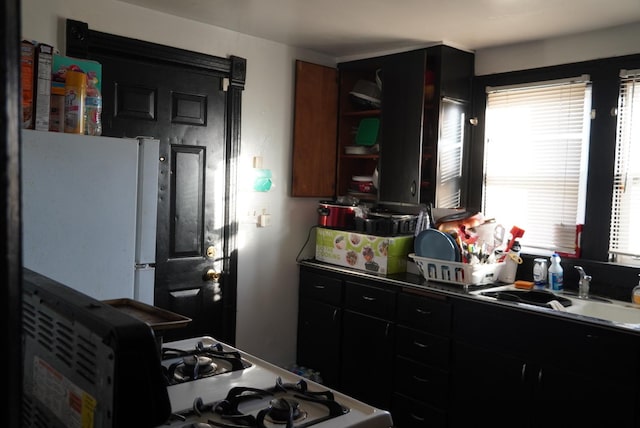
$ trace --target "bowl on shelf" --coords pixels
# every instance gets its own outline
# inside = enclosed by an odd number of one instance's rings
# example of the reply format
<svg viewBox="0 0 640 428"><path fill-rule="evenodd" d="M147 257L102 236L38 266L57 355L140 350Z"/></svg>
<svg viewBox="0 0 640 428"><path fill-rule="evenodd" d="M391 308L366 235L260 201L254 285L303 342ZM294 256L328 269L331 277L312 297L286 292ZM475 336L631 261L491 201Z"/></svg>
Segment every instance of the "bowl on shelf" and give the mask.
<svg viewBox="0 0 640 428"><path fill-rule="evenodd" d="M361 79L356 82L352 91L349 92L352 101L355 107L363 109L376 109L381 107L381 93L376 83L371 81Z"/></svg>

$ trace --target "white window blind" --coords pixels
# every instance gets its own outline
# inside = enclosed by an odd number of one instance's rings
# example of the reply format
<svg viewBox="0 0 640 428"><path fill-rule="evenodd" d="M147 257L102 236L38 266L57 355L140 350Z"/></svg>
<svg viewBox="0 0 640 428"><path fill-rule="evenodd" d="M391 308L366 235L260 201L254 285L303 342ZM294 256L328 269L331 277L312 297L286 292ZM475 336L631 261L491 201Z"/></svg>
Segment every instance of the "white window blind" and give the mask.
<svg viewBox="0 0 640 428"><path fill-rule="evenodd" d="M614 181L609 249L613 261L638 265L640 261L640 199L640 70L622 71L618 105L616 151L614 170Z"/></svg>
<svg viewBox="0 0 640 428"><path fill-rule="evenodd" d="M555 252L579 256L579 232L583 224L586 193L586 180L591 103L591 87L588 75L576 78L511 86L487 88L483 198L483 214L488 218L494 218L506 227L516 226L526 231L520 241L525 252L546 255Z"/></svg>

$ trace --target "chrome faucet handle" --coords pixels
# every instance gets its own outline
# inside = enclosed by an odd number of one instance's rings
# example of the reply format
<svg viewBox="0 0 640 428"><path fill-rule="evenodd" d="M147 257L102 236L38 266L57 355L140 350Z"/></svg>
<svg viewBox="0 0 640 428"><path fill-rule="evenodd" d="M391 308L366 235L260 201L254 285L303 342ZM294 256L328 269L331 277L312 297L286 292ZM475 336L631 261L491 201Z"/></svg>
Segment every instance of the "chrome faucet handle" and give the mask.
<svg viewBox="0 0 640 428"><path fill-rule="evenodd" d="M588 298L590 282L592 278L591 276L586 274L581 266L575 266L576 270L579 270L580 276L578 291L578 298Z"/></svg>

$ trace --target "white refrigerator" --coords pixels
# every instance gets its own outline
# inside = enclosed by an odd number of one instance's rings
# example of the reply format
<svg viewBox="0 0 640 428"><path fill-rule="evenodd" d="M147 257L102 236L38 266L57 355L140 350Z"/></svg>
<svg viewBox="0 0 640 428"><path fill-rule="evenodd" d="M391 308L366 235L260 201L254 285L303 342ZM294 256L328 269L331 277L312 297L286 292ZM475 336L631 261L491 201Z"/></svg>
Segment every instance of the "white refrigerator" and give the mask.
<svg viewBox="0 0 640 428"><path fill-rule="evenodd" d="M153 305L158 185L159 140L147 138L118 138L23 130L21 150L21 179L23 246L23 266L73 288L99 300L129 298Z"/></svg>

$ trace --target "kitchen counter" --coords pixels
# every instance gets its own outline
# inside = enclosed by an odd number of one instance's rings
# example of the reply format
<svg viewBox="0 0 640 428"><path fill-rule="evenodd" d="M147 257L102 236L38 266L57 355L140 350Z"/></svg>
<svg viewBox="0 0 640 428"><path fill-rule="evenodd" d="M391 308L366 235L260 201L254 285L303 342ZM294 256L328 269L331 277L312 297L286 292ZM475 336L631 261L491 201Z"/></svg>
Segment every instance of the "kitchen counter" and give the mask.
<svg viewBox="0 0 640 428"><path fill-rule="evenodd" d="M492 284L463 286L452 284L442 283L425 280L423 276L407 272L383 275L348 268L330 264L313 259L301 260L299 264L338 273L347 274L354 277L365 279L373 279L389 285L401 287L406 290L433 292L463 298L472 299L490 305L497 305L509 307L518 310L531 311L550 316L564 318L587 323L595 324L609 328L623 330L640 336L640 324L624 324L568 312L560 311L545 307L487 298L475 293L504 284L500 283Z"/></svg>
<svg viewBox="0 0 640 428"><path fill-rule="evenodd" d="M524 414L531 415L530 422L523 425L531 428L568 426L638 428L640 402L640 330L598 319L533 305L500 300L479 294L496 288L496 284L466 287L452 284L429 282L415 272L383 275L354 270L313 260L299 261L300 274L297 364L318 370L327 384L365 402L390 411L398 428L424 427L424 421L437 428L465 428L471 426L510 426ZM580 409L585 397L598 397L588 412L564 412L550 421L535 405L541 402L562 403L571 408ZM500 412L495 412L496 398L501 403ZM486 394L486 385L492 385L493 394ZM580 306L575 299L571 306Z"/></svg>

